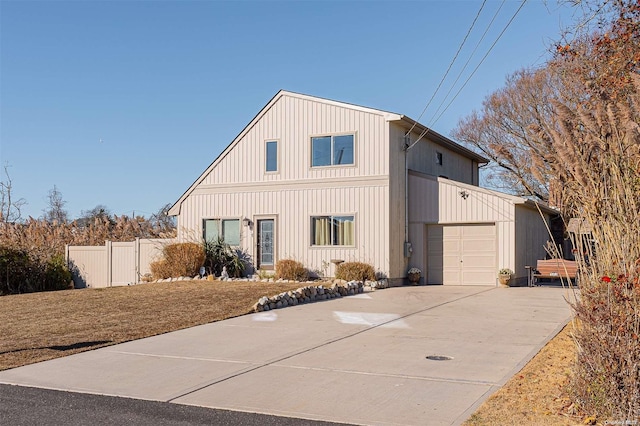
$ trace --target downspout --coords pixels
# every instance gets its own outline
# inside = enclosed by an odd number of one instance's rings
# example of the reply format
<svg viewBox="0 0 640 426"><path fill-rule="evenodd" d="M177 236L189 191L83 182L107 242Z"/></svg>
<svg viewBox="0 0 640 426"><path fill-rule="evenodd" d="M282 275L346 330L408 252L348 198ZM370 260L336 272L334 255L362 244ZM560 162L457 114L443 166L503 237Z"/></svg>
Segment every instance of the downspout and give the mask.
<svg viewBox="0 0 640 426"><path fill-rule="evenodd" d="M409 239L409 185L408 181L409 177L408 160L408 153L410 146L410 135L407 133L404 137L404 157L405 187L405 204L404 243L404 257L407 258L411 256L412 248Z"/></svg>
<svg viewBox="0 0 640 426"><path fill-rule="evenodd" d="M413 250L411 244L409 241L409 184L408 151L416 145L422 138L428 134L429 129L425 128L415 142L411 143L410 136L413 129L417 123L416 123L404 134L404 150L405 154L404 158L405 162L405 220L404 253L404 258L410 258Z"/></svg>

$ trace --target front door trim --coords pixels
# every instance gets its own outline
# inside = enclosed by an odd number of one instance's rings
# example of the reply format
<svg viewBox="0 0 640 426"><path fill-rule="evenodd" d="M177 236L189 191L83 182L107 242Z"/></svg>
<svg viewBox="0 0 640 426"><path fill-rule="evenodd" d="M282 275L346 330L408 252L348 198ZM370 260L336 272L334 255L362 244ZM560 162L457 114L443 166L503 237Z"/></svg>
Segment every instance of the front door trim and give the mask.
<svg viewBox="0 0 640 426"><path fill-rule="evenodd" d="M274 270L278 257L277 255L278 251L278 226L277 215L260 215L258 216L254 216L255 229L254 231L256 235L255 240L255 245L254 249L256 268L259 270ZM267 221L273 221L272 240L272 264L262 264L261 254L261 225Z"/></svg>

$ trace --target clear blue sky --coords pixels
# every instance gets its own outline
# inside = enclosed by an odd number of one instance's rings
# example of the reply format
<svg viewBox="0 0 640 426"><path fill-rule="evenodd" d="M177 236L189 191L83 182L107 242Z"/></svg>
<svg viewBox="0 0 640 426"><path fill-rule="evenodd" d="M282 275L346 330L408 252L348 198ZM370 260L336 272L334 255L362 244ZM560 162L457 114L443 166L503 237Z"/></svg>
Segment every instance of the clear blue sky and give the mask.
<svg viewBox="0 0 640 426"><path fill-rule="evenodd" d="M0 0L0 164L9 163L15 196L27 200L22 216L40 216L54 184L61 191L71 218L102 203L116 214L151 214L166 203L174 203L191 184L279 89L283 89L393 111L417 119L445 72L483 2L479 1L264 1L14 1ZM421 121L448 136L459 120L479 107L486 96L503 85L505 76L521 68L543 64L553 41L571 20L571 11L551 1L529 0L464 90L436 123L431 118L502 1L488 0L448 79ZM453 94L475 67L522 2L507 0Z"/></svg>

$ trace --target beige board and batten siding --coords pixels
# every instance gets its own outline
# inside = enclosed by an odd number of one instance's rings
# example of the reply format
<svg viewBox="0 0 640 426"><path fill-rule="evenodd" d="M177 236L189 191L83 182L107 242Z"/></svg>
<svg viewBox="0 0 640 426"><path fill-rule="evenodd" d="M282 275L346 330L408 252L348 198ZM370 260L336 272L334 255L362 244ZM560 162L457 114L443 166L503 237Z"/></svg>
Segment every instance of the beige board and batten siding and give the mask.
<svg viewBox="0 0 640 426"><path fill-rule="evenodd" d="M550 218L550 214L547 209L540 210L534 205L528 203L524 205L516 205L516 250L515 275L514 280L517 285L525 285L527 282L527 273L526 266L535 266L538 259L545 259L547 254L544 247L551 238L545 222L549 224Z"/></svg>
<svg viewBox="0 0 640 426"><path fill-rule="evenodd" d="M330 265L326 273L333 275L335 267L329 263L334 259L349 261L364 261L370 263L383 273L388 274L385 265L389 257L387 217L388 210L382 206L388 198L388 186L383 178L377 181L359 182L357 186L346 186L347 182L333 182L326 188L306 182L276 190L263 187L250 191L249 187L237 188L208 188L209 193L197 191L190 195L184 202L178 224L179 228L195 230L202 236L202 218L212 217L235 218L250 218L255 225L257 218L271 216L276 217L276 232L275 239L277 259L291 258L301 262L309 269L322 271L324 266ZM353 215L355 220L355 246L338 247L311 246L311 217L324 215ZM257 230L241 225L241 247L255 259L257 247Z"/></svg>
<svg viewBox="0 0 640 426"><path fill-rule="evenodd" d="M445 176L449 179L473 185L478 185L477 170L478 162L460 153L448 148L443 143L438 143L431 139L436 137L435 132L428 132L421 137L421 132L414 128L411 134L410 141L411 147L407 157L408 169L420 173L432 176ZM395 122L390 124L390 142L402 148L404 142L404 136L409 129L408 123L399 124ZM400 149L391 161L404 166L404 150ZM442 153L443 165L436 164L436 153ZM404 167L401 172L404 173Z"/></svg>
<svg viewBox="0 0 640 426"><path fill-rule="evenodd" d="M432 138L442 138L431 131L422 136L423 126L417 126L413 128L409 140L412 145L409 151L405 154L405 134L413 127L411 122L403 121L389 121L390 148L389 152L390 160L389 181L390 189L390 204L393 208L390 213L390 239L391 252L390 265L391 275L403 277L409 267L416 266L415 258L423 253L423 247L413 244L413 254L410 259L404 256L403 246L405 238L405 180L406 176L405 163L405 155L408 169L427 175L435 176L444 175L451 179L469 184L476 185L478 180L477 161L448 148L442 143L435 142ZM432 208L438 205L431 199L414 200L411 194L410 210L414 208L416 202L421 203L428 202ZM439 151L443 156L443 165L436 164L436 155ZM415 235L415 229L411 232Z"/></svg>
<svg viewBox="0 0 640 426"><path fill-rule="evenodd" d="M335 259L370 262L381 272L389 274L389 204L388 119L397 115L357 106L286 92L280 92L249 124L172 208L170 214L178 214L179 237L183 239L202 238L202 219L207 218L249 218L254 224L257 217L276 216L276 259L293 258L302 262L308 268L321 270L324 263ZM310 245L311 217L319 215L354 215L356 224L355 243L354 247L316 247ZM311 136L354 134L354 165L311 167ZM265 173L266 141L278 141L278 171ZM252 256L256 255L256 232L243 225L241 229L241 247Z"/></svg>
<svg viewBox="0 0 640 426"><path fill-rule="evenodd" d="M372 112L345 108L340 106L307 98L301 95L283 95L265 111L259 120L252 122L230 146L221 156L213 167L201 181L201 185L218 184L247 184L265 182L276 184L312 179L338 178L343 179L364 176L380 177L388 175L385 116ZM354 165L315 167L311 168L311 137L337 134L354 134ZM271 140L278 141L278 173L265 173L266 146L265 142Z"/></svg>
<svg viewBox="0 0 640 426"><path fill-rule="evenodd" d="M515 201L519 198L442 178L438 178L411 171L409 178L410 201L409 228L410 241L415 241L413 254L410 261L411 266L419 267L428 274L428 257L435 255L429 251L428 225L485 226L484 232L493 233L495 240L495 253L492 277L488 278L487 271L483 271L483 282L475 282L474 284L495 285L497 270L503 267L515 268ZM452 233L465 231L451 228ZM461 282L460 284L473 284Z"/></svg>

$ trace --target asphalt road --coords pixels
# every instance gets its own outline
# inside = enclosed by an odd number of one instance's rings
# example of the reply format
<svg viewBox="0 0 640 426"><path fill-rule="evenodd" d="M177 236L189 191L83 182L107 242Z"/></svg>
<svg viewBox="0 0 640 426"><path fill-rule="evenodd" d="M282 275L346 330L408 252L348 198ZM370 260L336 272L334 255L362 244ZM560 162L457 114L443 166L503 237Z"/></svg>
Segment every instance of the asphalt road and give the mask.
<svg viewBox="0 0 640 426"><path fill-rule="evenodd" d="M153 401L58 391L27 387L0 384L0 425L24 426L43 425L134 425L138 426L209 425L223 426L228 425L248 426L252 425L269 426L273 425L294 426L308 425L313 426L339 425L334 423L214 409Z"/></svg>

